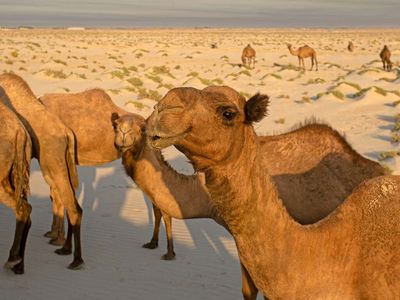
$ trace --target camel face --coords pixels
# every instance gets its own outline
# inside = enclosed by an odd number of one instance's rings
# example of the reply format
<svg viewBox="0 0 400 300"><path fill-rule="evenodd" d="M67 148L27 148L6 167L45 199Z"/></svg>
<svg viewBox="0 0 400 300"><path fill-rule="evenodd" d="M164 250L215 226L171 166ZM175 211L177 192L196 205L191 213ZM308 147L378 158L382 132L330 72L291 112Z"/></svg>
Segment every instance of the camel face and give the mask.
<svg viewBox="0 0 400 300"><path fill-rule="evenodd" d="M223 161L242 141L235 138L237 132L243 132L254 121L258 121L265 115L268 97L257 95L247 102L237 92L229 93L216 92L217 87L205 89L201 91L193 88L178 88L171 91L157 104L154 111L147 121L146 131L149 138L150 145L155 148L163 148L174 145L191 159L195 161L197 156L208 163ZM190 153L184 150L190 148Z"/></svg>
<svg viewBox="0 0 400 300"><path fill-rule="evenodd" d="M142 137L142 133L144 128L144 120L135 117L130 115L126 115L121 117L116 113L112 113L112 121L115 133L115 137L114 142L115 146L119 151L123 152L130 148L134 147L138 144Z"/></svg>

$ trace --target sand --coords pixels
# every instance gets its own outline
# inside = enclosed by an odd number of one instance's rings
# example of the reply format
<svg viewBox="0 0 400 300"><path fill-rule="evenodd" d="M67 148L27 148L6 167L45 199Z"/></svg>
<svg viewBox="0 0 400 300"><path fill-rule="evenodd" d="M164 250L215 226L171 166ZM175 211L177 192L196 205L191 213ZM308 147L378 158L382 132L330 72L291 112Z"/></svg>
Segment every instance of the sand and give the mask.
<svg viewBox="0 0 400 300"><path fill-rule="evenodd" d="M314 117L331 125L343 133L354 148L365 157L382 162L396 174L400 174L400 158L396 153L399 149L396 137L400 137L400 103L400 29L370 30L273 30L184 29L180 30L93 30L77 31L55 30L0 30L0 71L11 71L23 77L37 96L57 92L76 92L95 87L104 88L120 107L147 117L156 103L170 88L181 86L203 88L209 85L229 85L248 97L257 92L266 93L271 97L269 117L254 126L259 134L283 133L307 118ZM167 262L159 259L167 248L163 230L160 235L160 247L155 250L142 249L141 245L150 239L153 219L150 202L123 171L119 160L97 168L79 167L80 186L78 196L84 210L82 238L85 269L76 272L65 269L72 257L60 257L53 253L54 247L49 245L43 235L52 222L48 188L34 159L31 175L32 228L28 239L25 276L16 276L6 271L0 271L1 299L44 299L54 297L61 299L241 299L240 269L233 239L222 227L209 220L173 221L176 260ZM13 236L14 216L3 206L0 210L0 256L6 261ZM316 50L320 71L309 71L310 59L305 60L307 71L298 70L298 60L287 51L286 42L296 47L307 44ZM189 174L193 171L183 156L173 148L165 149L165 155L178 171ZM257 52L255 69L239 67L241 51L250 42ZM392 51L393 71L384 72L378 54L385 43ZM354 53L347 52L347 43L351 40L355 45Z"/></svg>

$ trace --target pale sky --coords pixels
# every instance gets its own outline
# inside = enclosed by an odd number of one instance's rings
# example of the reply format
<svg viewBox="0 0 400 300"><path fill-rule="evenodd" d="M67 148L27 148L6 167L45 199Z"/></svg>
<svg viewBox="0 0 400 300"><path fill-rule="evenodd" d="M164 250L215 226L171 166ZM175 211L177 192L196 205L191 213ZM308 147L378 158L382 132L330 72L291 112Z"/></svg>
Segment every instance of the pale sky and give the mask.
<svg viewBox="0 0 400 300"><path fill-rule="evenodd" d="M90 0L0 0L0 26L32 26L49 27L64 26L109 27L225 27L400 27L400 0L280 0L276 1L268 0L206 0L202 1L164 0L102 0L98 1Z"/></svg>

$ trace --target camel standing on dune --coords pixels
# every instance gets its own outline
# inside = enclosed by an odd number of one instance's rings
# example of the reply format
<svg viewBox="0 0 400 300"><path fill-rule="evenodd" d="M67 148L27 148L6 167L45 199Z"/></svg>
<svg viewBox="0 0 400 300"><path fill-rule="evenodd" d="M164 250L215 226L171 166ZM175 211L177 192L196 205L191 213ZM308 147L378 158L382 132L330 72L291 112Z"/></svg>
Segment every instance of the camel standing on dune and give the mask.
<svg viewBox="0 0 400 300"><path fill-rule="evenodd" d="M255 67L255 63L256 51L252 48L250 44L249 44L243 49L241 58L243 65L248 66L250 69L252 64L253 64L253 68Z"/></svg>
<svg viewBox="0 0 400 300"><path fill-rule="evenodd" d="M349 41L347 48L349 52L353 52L354 50L354 45L352 41Z"/></svg>
<svg viewBox="0 0 400 300"><path fill-rule="evenodd" d="M384 46L380 53L380 57L382 61L383 65L383 69L387 71L391 71L392 69L392 63L390 59L391 57L391 53L387 45L384 45Z"/></svg>
<svg viewBox="0 0 400 300"><path fill-rule="evenodd" d="M310 71L312 71L315 62L316 67L316 71L318 71L318 63L316 53L316 51L312 48L307 45L300 47L296 50L293 49L291 44L286 45L288 46L289 52L293 55L298 57L299 65L299 67L304 69L305 71L304 58L310 57L311 59L311 67Z"/></svg>
<svg viewBox="0 0 400 300"><path fill-rule="evenodd" d="M16 226L13 245L10 251L8 260L5 266L11 269L16 274L24 274L24 255L27 238L31 223L30 215L31 211L31 206L28 202L27 198L29 193L29 182L30 164L32 148L31 140L27 131L14 113L0 101L0 193L0 202L13 210L16 217ZM0 88L0 98L7 97Z"/></svg>
<svg viewBox="0 0 400 300"><path fill-rule="evenodd" d="M151 145L158 149L174 145L188 157L197 171L205 173L207 188L217 212L224 221L235 239L240 260L258 288L268 297L274 299L334 299L396 299L400 297L400 247L393 246L400 244L400 176L381 176L361 183L333 213L317 223L309 226L300 225L291 218L284 207L274 183L268 172L252 123L260 121L266 115L268 96L258 94L246 101L236 101L220 94L189 88L178 88L170 91L156 106L147 123L146 130Z"/></svg>
<svg viewBox="0 0 400 300"><path fill-rule="evenodd" d="M92 89L78 93L70 93L46 94L39 99L46 107L50 112L58 116L73 131L76 141L76 164L82 166L95 166L110 162L120 158L120 154L114 144L114 140L115 136L112 124L111 117L113 112L122 116L129 116L133 123L144 124L144 119L140 116L126 111L118 107L104 90L100 89ZM144 248L153 249L158 248L159 229L162 217L165 224L168 243L168 252L161 257L164 259L172 259L176 256L173 249L172 230L172 219L153 204L153 210L155 218L155 224L151 241L143 245ZM59 213L53 215L53 220L52 233L62 240L64 235L64 228L63 207L56 209ZM150 177L145 179L152 180Z"/></svg>
<svg viewBox="0 0 400 300"><path fill-rule="evenodd" d="M67 210L69 227L67 238L62 248L55 250L58 255L67 255L72 253L72 235L74 238L75 249L73 262L69 266L70 269L78 269L83 263L81 252L80 231L82 215L82 211L75 196L75 190L78 185L77 171L74 163L75 155L75 145L72 131L65 126L60 119L48 111L37 99L26 82L19 76L12 74L4 74L0 76L0 85L2 94L6 95L0 99L9 109L15 112L27 130L31 138L33 147L32 156L37 158L45 181L50 185L50 196L54 203L62 203Z"/></svg>

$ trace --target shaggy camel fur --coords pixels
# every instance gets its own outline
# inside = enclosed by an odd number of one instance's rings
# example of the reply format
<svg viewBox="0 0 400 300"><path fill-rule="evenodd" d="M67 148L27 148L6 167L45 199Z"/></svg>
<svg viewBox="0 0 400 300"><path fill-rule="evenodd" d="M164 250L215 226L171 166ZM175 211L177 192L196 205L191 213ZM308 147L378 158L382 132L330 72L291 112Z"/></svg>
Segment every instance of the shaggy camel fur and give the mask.
<svg viewBox="0 0 400 300"><path fill-rule="evenodd" d="M54 203L62 203L66 208L69 222L67 238L63 247L56 250L56 254L63 255L71 254L72 250L72 236L74 236L74 242L75 248L73 261L69 266L70 269L77 269L84 263L81 254L80 229L82 215L82 211L75 197L75 189L78 184L77 172L74 162L74 149L75 145L72 131L65 126L59 119L48 111L37 99L26 82L19 76L12 74L0 75L0 82L1 92L7 96L1 98L2 102L13 111L16 113L27 130L32 140L33 150L33 157L37 157L45 180L50 186L50 196ZM52 205L59 207L63 205Z"/></svg>
<svg viewBox="0 0 400 300"><path fill-rule="evenodd" d="M383 69L387 71L391 71L392 69L392 63L390 59L391 55L391 53L387 45L384 45L384 46L381 52L380 53L380 57L382 61L383 65Z"/></svg>
<svg viewBox="0 0 400 300"><path fill-rule="evenodd" d="M291 44L287 44L288 48L291 54L298 57L299 65L299 67L304 69L305 71L304 58L310 57L311 59L311 63L312 63L310 71L312 71L315 62L316 67L316 71L318 71L318 64L315 50L307 45L300 47L296 50L293 49Z"/></svg>
<svg viewBox="0 0 400 300"><path fill-rule="evenodd" d="M250 68L251 68L251 64L253 64L253 69L255 66L255 62L256 52L249 44L243 49L241 58L243 65L247 66Z"/></svg>
<svg viewBox="0 0 400 300"><path fill-rule="evenodd" d="M86 91L78 93L71 93L49 94L43 96L39 99L46 107L50 112L58 116L74 133L77 145L76 154L76 164L84 166L93 166L113 161L121 157L120 153L116 148L114 144L115 135L110 117L113 112L122 115L130 116L132 122L140 124L144 123L143 117L126 111L116 106L108 94L103 89L91 89ZM158 248L158 243L159 229L162 216L166 227L167 240L169 241L167 254L163 256L164 259L173 258L174 256L172 237L172 222L171 217L162 212L157 206L153 205L153 210L155 217L155 224L152 238L150 242L143 245L144 248L153 249ZM53 214L53 223L59 226L52 226L52 235L57 235L59 240L63 240L64 230L62 226L64 223L63 215L59 215Z"/></svg>
<svg viewBox="0 0 400 300"><path fill-rule="evenodd" d="M381 176L361 183L339 208L318 223L308 226L298 224L289 216L278 196L278 192L263 162L262 154L252 123L259 121L265 116L269 97L257 94L246 102L238 102L218 94L190 88L172 89L156 106L155 110L149 118L146 129L152 147L159 148L174 145L188 157L197 171L205 172L207 187L214 205L235 239L240 259L257 287L268 297L286 299L360 299L395 299L400 297L400 250L397 246L400 242L400 176Z"/></svg>
<svg viewBox="0 0 400 300"><path fill-rule="evenodd" d="M349 52L353 52L354 50L354 45L352 41L349 41L348 46L347 48Z"/></svg>
<svg viewBox="0 0 400 300"><path fill-rule="evenodd" d="M13 245L10 251L8 260L5 266L11 269L16 274L24 274L24 257L26 241L31 224L30 214L31 212L31 206L27 200L29 192L29 176L32 147L31 141L29 135L20 121L17 116L0 101L0 198L0 202L13 210L16 217L16 225ZM0 97L6 97L5 93L1 93Z"/></svg>

